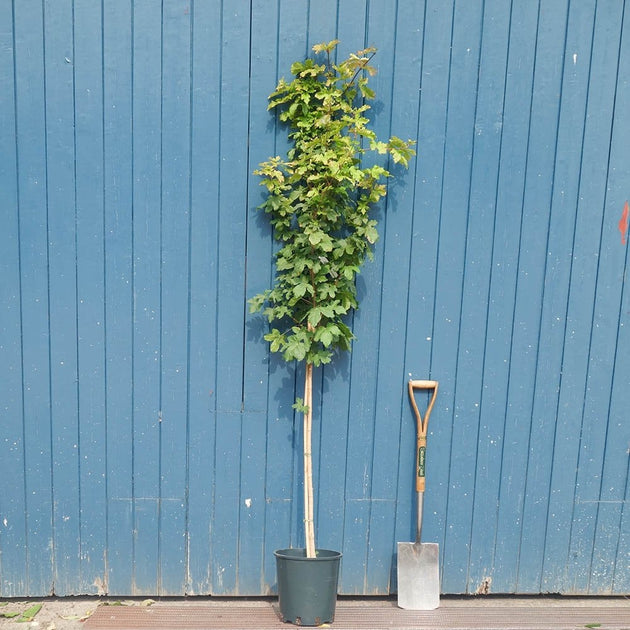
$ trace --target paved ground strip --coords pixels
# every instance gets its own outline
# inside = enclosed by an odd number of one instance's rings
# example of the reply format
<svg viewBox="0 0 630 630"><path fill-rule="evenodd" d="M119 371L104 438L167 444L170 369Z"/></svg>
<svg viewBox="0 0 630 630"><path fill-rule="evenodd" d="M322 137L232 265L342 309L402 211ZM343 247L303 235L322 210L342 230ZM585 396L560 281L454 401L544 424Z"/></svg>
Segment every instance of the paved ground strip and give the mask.
<svg viewBox="0 0 630 630"><path fill-rule="evenodd" d="M570 630L589 628L604 630L630 630L630 600L619 598L613 600L558 600L552 599L512 600L508 598L488 601L473 600L466 603L466 599L444 600L436 611L409 611L398 608L393 600L339 600L334 623L330 627L337 630L428 629L471 630L475 629L496 630ZM100 606L84 623L85 630L121 630L146 628L206 630L286 630L292 626L280 620L277 604L274 600L241 603L237 600L232 603L158 602L151 606Z"/></svg>

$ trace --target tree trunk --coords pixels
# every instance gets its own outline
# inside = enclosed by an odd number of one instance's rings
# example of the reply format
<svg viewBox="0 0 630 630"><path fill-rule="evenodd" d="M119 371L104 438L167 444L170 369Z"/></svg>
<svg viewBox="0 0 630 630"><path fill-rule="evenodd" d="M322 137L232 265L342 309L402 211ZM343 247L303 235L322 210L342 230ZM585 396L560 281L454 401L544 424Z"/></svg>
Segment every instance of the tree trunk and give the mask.
<svg viewBox="0 0 630 630"><path fill-rule="evenodd" d="M312 363L306 363L304 390L304 404L305 408L303 432L303 454L304 476L304 515L306 550L306 554L308 558L315 558L314 507L313 475L312 456L312 391L313 369Z"/></svg>

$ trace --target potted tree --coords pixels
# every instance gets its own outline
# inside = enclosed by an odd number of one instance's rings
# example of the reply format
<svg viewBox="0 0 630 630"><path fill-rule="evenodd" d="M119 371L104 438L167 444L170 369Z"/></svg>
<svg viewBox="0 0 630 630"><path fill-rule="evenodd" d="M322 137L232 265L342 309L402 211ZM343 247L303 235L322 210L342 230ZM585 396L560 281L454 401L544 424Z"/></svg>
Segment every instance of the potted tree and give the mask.
<svg viewBox="0 0 630 630"><path fill-rule="evenodd" d="M314 514L313 467L311 450L313 369L332 360L337 351L350 351L353 334L344 318L358 306L355 278L366 258L372 258L372 246L378 238L377 222L368 211L387 193L384 180L392 174L380 164L363 165L362 159L367 153L388 154L395 162L406 166L414 153L412 142L393 137L382 143L368 126L368 101L376 96L368 86L368 78L376 72L370 61L377 50L369 48L351 55L340 63L333 63L331 57L339 42L335 40L312 47L317 56L291 65L292 82L281 80L269 98L268 110L279 110L279 120L286 125L292 145L285 159L274 157L262 163L254 173L262 177L261 183L268 191L261 207L267 214L280 247L275 255L276 277L273 287L249 299L251 313L262 310L272 327L265 337L272 352L279 352L287 362L297 361L305 363L304 393L293 406L304 415L303 448L305 548L276 551L280 608L284 620L304 625L314 625L332 621L335 606L340 553L316 548Z"/></svg>

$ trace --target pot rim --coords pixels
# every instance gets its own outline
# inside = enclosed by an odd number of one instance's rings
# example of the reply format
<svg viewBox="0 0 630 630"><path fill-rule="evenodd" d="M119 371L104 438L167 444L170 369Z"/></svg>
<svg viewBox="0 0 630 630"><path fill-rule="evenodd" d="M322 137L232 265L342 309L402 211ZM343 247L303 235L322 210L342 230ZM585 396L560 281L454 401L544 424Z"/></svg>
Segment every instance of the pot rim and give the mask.
<svg viewBox="0 0 630 630"><path fill-rule="evenodd" d="M319 554L314 558L310 558L306 557L306 550L303 548L287 548L274 551L274 554L276 558L288 559L298 561L314 562L321 561L328 561L340 559L343 553L338 551L325 549L316 549L316 554Z"/></svg>

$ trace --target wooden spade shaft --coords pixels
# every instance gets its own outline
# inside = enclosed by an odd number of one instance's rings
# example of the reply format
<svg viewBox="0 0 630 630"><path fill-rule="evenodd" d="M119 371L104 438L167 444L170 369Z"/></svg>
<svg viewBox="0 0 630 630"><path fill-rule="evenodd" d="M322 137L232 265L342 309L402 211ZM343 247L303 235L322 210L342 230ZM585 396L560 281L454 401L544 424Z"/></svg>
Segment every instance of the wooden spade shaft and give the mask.
<svg viewBox="0 0 630 630"><path fill-rule="evenodd" d="M421 543L424 492L426 484L426 453L428 421L437 395L438 382L430 380L410 380L408 384L410 400L416 417L417 432L415 478L417 501L416 536L415 543L399 542L397 546L398 554L398 604L401 608L415 610L432 610L439 606L440 587L439 582L439 551L437 543ZM414 393L416 389L434 390L423 419L416 403Z"/></svg>

